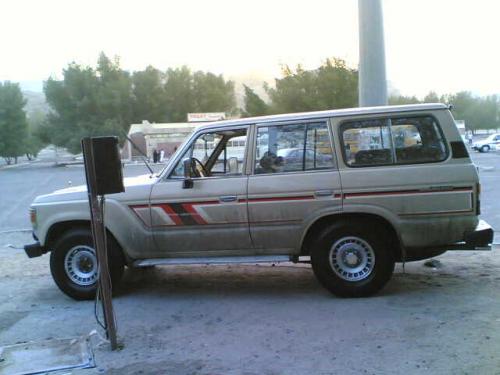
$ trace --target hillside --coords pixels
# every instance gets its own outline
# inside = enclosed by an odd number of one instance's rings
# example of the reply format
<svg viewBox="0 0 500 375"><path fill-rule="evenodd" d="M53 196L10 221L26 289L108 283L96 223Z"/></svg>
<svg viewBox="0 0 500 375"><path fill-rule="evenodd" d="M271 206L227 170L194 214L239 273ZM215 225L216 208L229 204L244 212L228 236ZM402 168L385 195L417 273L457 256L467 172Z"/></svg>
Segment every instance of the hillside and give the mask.
<svg viewBox="0 0 500 375"><path fill-rule="evenodd" d="M27 101L25 108L27 114L38 112L47 113L49 110L49 106L45 100L45 96L43 92L23 91L23 94Z"/></svg>

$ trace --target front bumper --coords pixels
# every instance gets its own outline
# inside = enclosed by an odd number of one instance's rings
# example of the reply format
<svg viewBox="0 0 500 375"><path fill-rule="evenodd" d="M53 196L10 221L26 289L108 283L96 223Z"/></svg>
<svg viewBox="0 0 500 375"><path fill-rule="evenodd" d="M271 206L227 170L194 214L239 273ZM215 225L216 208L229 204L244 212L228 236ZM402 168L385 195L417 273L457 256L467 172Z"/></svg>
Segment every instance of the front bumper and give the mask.
<svg viewBox="0 0 500 375"><path fill-rule="evenodd" d="M24 249L28 257L31 258L38 257L48 252L48 251L45 247L41 246L39 242L37 240L35 243L27 245L24 246Z"/></svg>

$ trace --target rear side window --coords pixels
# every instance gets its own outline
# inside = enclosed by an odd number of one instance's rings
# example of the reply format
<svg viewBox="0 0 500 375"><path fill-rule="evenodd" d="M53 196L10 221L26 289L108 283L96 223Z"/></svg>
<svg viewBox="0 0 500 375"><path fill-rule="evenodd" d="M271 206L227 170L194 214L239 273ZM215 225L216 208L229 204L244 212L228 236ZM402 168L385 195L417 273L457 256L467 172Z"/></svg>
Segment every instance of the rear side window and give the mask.
<svg viewBox="0 0 500 375"><path fill-rule="evenodd" d="M386 119L375 119L347 122L343 123L340 128L343 147L344 159L347 165L352 167L426 163L443 161L448 157L448 151L440 127L436 120L430 116L411 117Z"/></svg>
<svg viewBox="0 0 500 375"><path fill-rule="evenodd" d="M305 124L296 124L282 125L259 127L257 133L257 143L255 169L255 174L264 174L303 171L333 168L334 164L332 154L332 150L329 133L326 123L309 123Z"/></svg>

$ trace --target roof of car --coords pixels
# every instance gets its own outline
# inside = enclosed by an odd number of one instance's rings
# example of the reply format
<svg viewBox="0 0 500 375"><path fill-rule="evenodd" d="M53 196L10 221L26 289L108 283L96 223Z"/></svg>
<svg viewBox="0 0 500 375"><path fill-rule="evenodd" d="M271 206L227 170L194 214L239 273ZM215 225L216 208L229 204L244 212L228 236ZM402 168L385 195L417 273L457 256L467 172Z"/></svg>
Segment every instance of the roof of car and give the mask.
<svg viewBox="0 0 500 375"><path fill-rule="evenodd" d="M267 116L243 118L215 122L200 126L200 129L205 129L213 127L230 126L238 125L255 124L290 121L297 120L304 120L326 118L354 115L363 115L389 113L416 111L441 110L450 108L446 105L441 103L427 103L425 104L399 105L388 106L366 107L351 108L311 112L293 113Z"/></svg>

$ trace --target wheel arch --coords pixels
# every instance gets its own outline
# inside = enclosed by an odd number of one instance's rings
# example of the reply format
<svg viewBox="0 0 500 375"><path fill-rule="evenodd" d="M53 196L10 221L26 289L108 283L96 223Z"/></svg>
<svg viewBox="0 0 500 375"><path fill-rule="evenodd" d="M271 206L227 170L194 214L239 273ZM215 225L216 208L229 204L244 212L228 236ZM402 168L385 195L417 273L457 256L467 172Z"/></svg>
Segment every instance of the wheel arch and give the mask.
<svg viewBox="0 0 500 375"><path fill-rule="evenodd" d="M91 222L87 220L71 220L69 221L64 221L55 223L51 225L47 233L45 242L45 246L50 253L56 241L66 232L73 229L91 229ZM106 227L106 231L107 235L115 241L119 248L120 252L125 264L129 264L129 259L127 258L122 245L108 227Z"/></svg>
<svg viewBox="0 0 500 375"><path fill-rule="evenodd" d="M378 225L385 229L390 237L391 247L395 253L395 257L396 261L400 261L403 257L403 253L400 238L394 226L390 221L383 217L374 213L354 212L347 213L335 213L322 216L309 225L302 238L300 249L300 255L310 255L311 247L314 240L324 228L337 222L342 221L363 224L361 223L367 224Z"/></svg>

